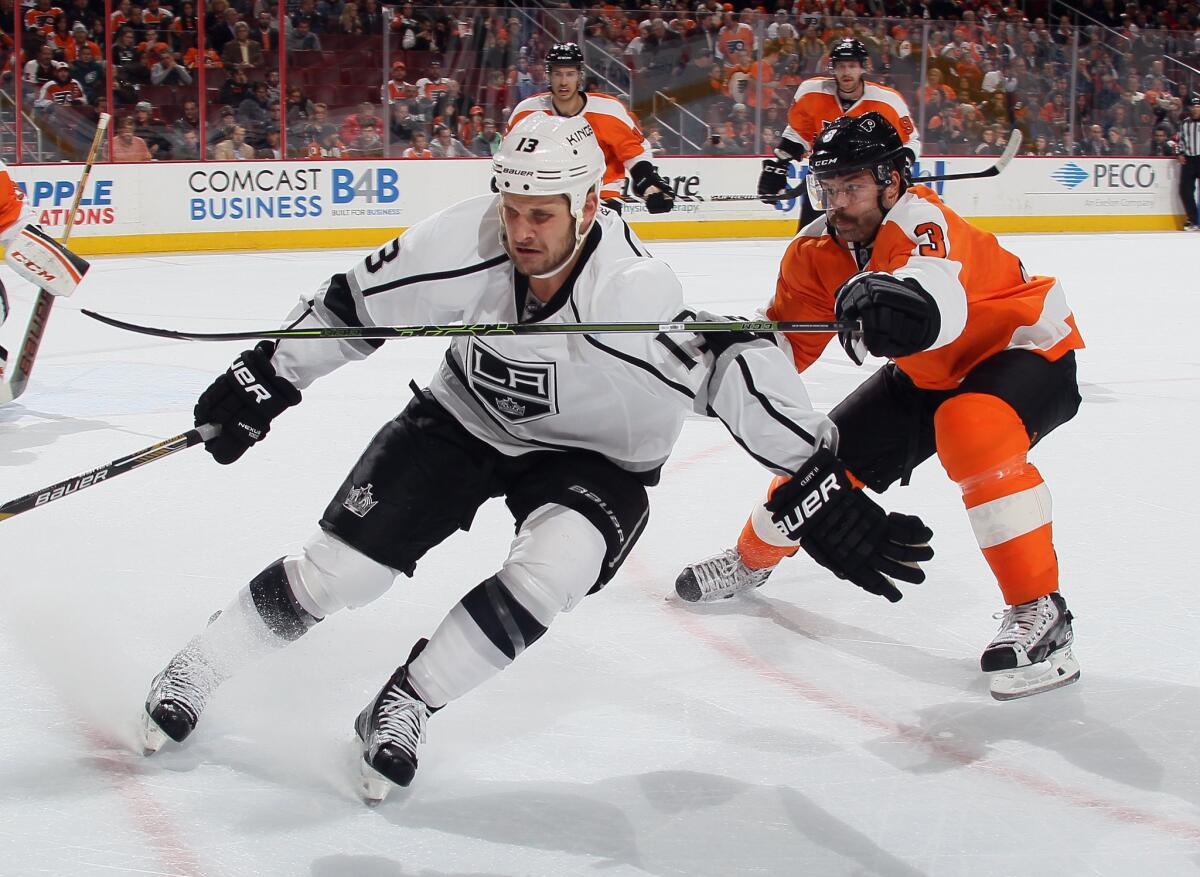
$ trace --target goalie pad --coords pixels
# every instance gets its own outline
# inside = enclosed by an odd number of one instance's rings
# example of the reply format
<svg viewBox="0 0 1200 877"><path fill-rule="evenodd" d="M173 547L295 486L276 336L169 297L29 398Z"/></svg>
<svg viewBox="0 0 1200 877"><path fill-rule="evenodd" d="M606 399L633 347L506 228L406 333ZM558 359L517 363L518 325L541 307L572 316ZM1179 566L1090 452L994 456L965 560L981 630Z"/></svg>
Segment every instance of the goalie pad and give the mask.
<svg viewBox="0 0 1200 877"><path fill-rule="evenodd" d="M72 253L47 235L36 225L28 224L6 242L5 262L19 275L50 294L57 296L68 296L72 294L91 266L87 261Z"/></svg>

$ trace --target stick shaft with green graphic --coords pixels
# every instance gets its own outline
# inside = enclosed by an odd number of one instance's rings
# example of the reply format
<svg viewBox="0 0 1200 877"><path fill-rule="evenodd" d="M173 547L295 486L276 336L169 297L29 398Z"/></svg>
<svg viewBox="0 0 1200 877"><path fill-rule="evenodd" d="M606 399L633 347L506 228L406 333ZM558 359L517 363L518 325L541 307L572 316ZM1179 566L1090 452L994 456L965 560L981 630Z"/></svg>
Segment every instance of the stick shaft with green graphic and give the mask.
<svg viewBox="0 0 1200 877"><path fill-rule="evenodd" d="M502 323L348 327L325 327L257 330L215 333L192 332L144 326L127 322L84 309L82 313L100 322L126 331L178 340L223 341L317 339L362 339L385 340L419 337L508 336L648 333L653 334L703 333L726 332L755 333L773 332L828 333L859 330L858 322L826 321L726 320L722 321L578 323Z"/></svg>

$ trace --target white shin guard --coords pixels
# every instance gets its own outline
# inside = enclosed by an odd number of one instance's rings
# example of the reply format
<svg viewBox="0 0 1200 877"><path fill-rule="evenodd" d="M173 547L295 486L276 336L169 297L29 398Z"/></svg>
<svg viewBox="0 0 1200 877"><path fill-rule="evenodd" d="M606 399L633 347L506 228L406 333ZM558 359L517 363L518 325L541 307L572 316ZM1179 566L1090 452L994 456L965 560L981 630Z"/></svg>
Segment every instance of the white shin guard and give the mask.
<svg viewBox="0 0 1200 877"><path fill-rule="evenodd" d="M558 505L545 505L527 517L511 545L509 556L498 574L475 588L447 615L409 669L409 682L430 707L439 707L473 689L501 671L545 631L559 611L569 611L586 595L598 578L607 553L603 536L582 514Z"/></svg>

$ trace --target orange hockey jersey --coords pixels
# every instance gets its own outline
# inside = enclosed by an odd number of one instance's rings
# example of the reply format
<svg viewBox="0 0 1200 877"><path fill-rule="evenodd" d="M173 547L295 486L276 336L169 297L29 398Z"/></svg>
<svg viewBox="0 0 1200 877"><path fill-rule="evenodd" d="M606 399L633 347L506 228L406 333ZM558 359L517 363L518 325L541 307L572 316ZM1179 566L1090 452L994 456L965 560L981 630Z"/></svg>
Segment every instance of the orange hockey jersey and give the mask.
<svg viewBox="0 0 1200 877"><path fill-rule="evenodd" d="M902 141L913 151L916 158L920 158L921 143L909 110L902 96L895 89L865 81L863 97L845 111L837 95L836 80L831 77L811 77L800 84L788 113L788 124L782 137L802 144L806 153L811 152L814 139L832 121L843 116L859 116L872 111L880 113L895 127Z"/></svg>
<svg viewBox="0 0 1200 877"><path fill-rule="evenodd" d="M592 126L605 157L606 163L601 198L620 198L620 188L629 168L641 161L652 161L652 151L636 119L617 98L598 93L582 93L585 100L582 114ZM550 115L556 114L550 93L542 93L523 100L514 109L508 123L508 131L529 113L540 112Z"/></svg>
<svg viewBox="0 0 1200 877"><path fill-rule="evenodd" d="M14 224L32 218L31 213L25 202L23 193L14 183L9 174L5 163L0 160L0 236Z"/></svg>
<svg viewBox="0 0 1200 877"><path fill-rule="evenodd" d="M1006 349L1026 349L1053 361L1084 345L1060 284L1054 277L1028 276L1018 257L1001 247L994 235L971 225L946 206L931 189L918 185L908 190L886 216L863 271L881 271L918 281L937 303L941 317L940 333L929 349L894 361L920 388L936 390L954 389L978 363ZM823 215L793 239L783 257L775 294L766 312L770 320L834 320L835 292L860 269L843 241L830 236ZM788 334L797 370L803 371L817 359L833 334Z"/></svg>

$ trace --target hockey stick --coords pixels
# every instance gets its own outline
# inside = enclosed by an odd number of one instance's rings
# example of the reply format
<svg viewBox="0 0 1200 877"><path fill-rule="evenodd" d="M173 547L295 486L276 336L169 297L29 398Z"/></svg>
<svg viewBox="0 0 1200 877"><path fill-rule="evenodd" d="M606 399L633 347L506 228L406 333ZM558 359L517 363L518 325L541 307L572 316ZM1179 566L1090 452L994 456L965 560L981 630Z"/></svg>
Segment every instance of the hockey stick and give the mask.
<svg viewBox="0 0 1200 877"><path fill-rule="evenodd" d="M731 202L754 201L763 201L764 197L768 197L775 201L791 200L799 197L806 187L806 183L802 182L798 185L781 191L775 195L767 196L743 194L722 194L706 196L700 195L696 196L699 200L711 202Z"/></svg>
<svg viewBox="0 0 1200 877"><path fill-rule="evenodd" d="M105 465L38 490L0 506L0 521L72 494L138 468L147 464L215 437L220 431L219 425L205 424L113 461Z"/></svg>
<svg viewBox="0 0 1200 877"><path fill-rule="evenodd" d="M19 353L7 382L0 384L0 404L4 404L18 397L25 391L46 327L55 297L43 289L39 289L27 327L19 348ZM61 243L65 247L70 237L80 202L110 119L110 114L101 113L97 127L66 223Z"/></svg>
<svg viewBox="0 0 1200 877"><path fill-rule="evenodd" d="M371 339L382 340L417 337L560 335L630 333L672 334L677 333L736 332L754 333L777 332L816 333L860 330L858 322L826 321L810 321L732 320L728 321L577 323L533 323L529 324L491 323L459 325L425 325L281 329L216 333L189 332L136 325L82 308L83 315L119 329L164 338L199 341L322 339Z"/></svg>
<svg viewBox="0 0 1200 877"><path fill-rule="evenodd" d="M1011 162L1018 152L1023 141L1023 135L1019 129L1013 129L1009 136L1006 147L993 165L982 171L951 174L921 176L913 179L913 183L918 184L946 181L989 178L999 175ZM701 200L713 202L748 201L762 201L762 195L713 195L711 196L696 196ZM802 184L785 190L772 197L776 200L788 200L798 197L806 185Z"/></svg>
<svg viewBox="0 0 1200 877"><path fill-rule="evenodd" d="M972 179L980 179L993 177L999 175L1011 162L1019 150L1023 140L1023 135L1019 129L1013 129L1010 133L1007 145L994 164L983 171L964 173L924 176L913 179L913 183L920 183Z"/></svg>

